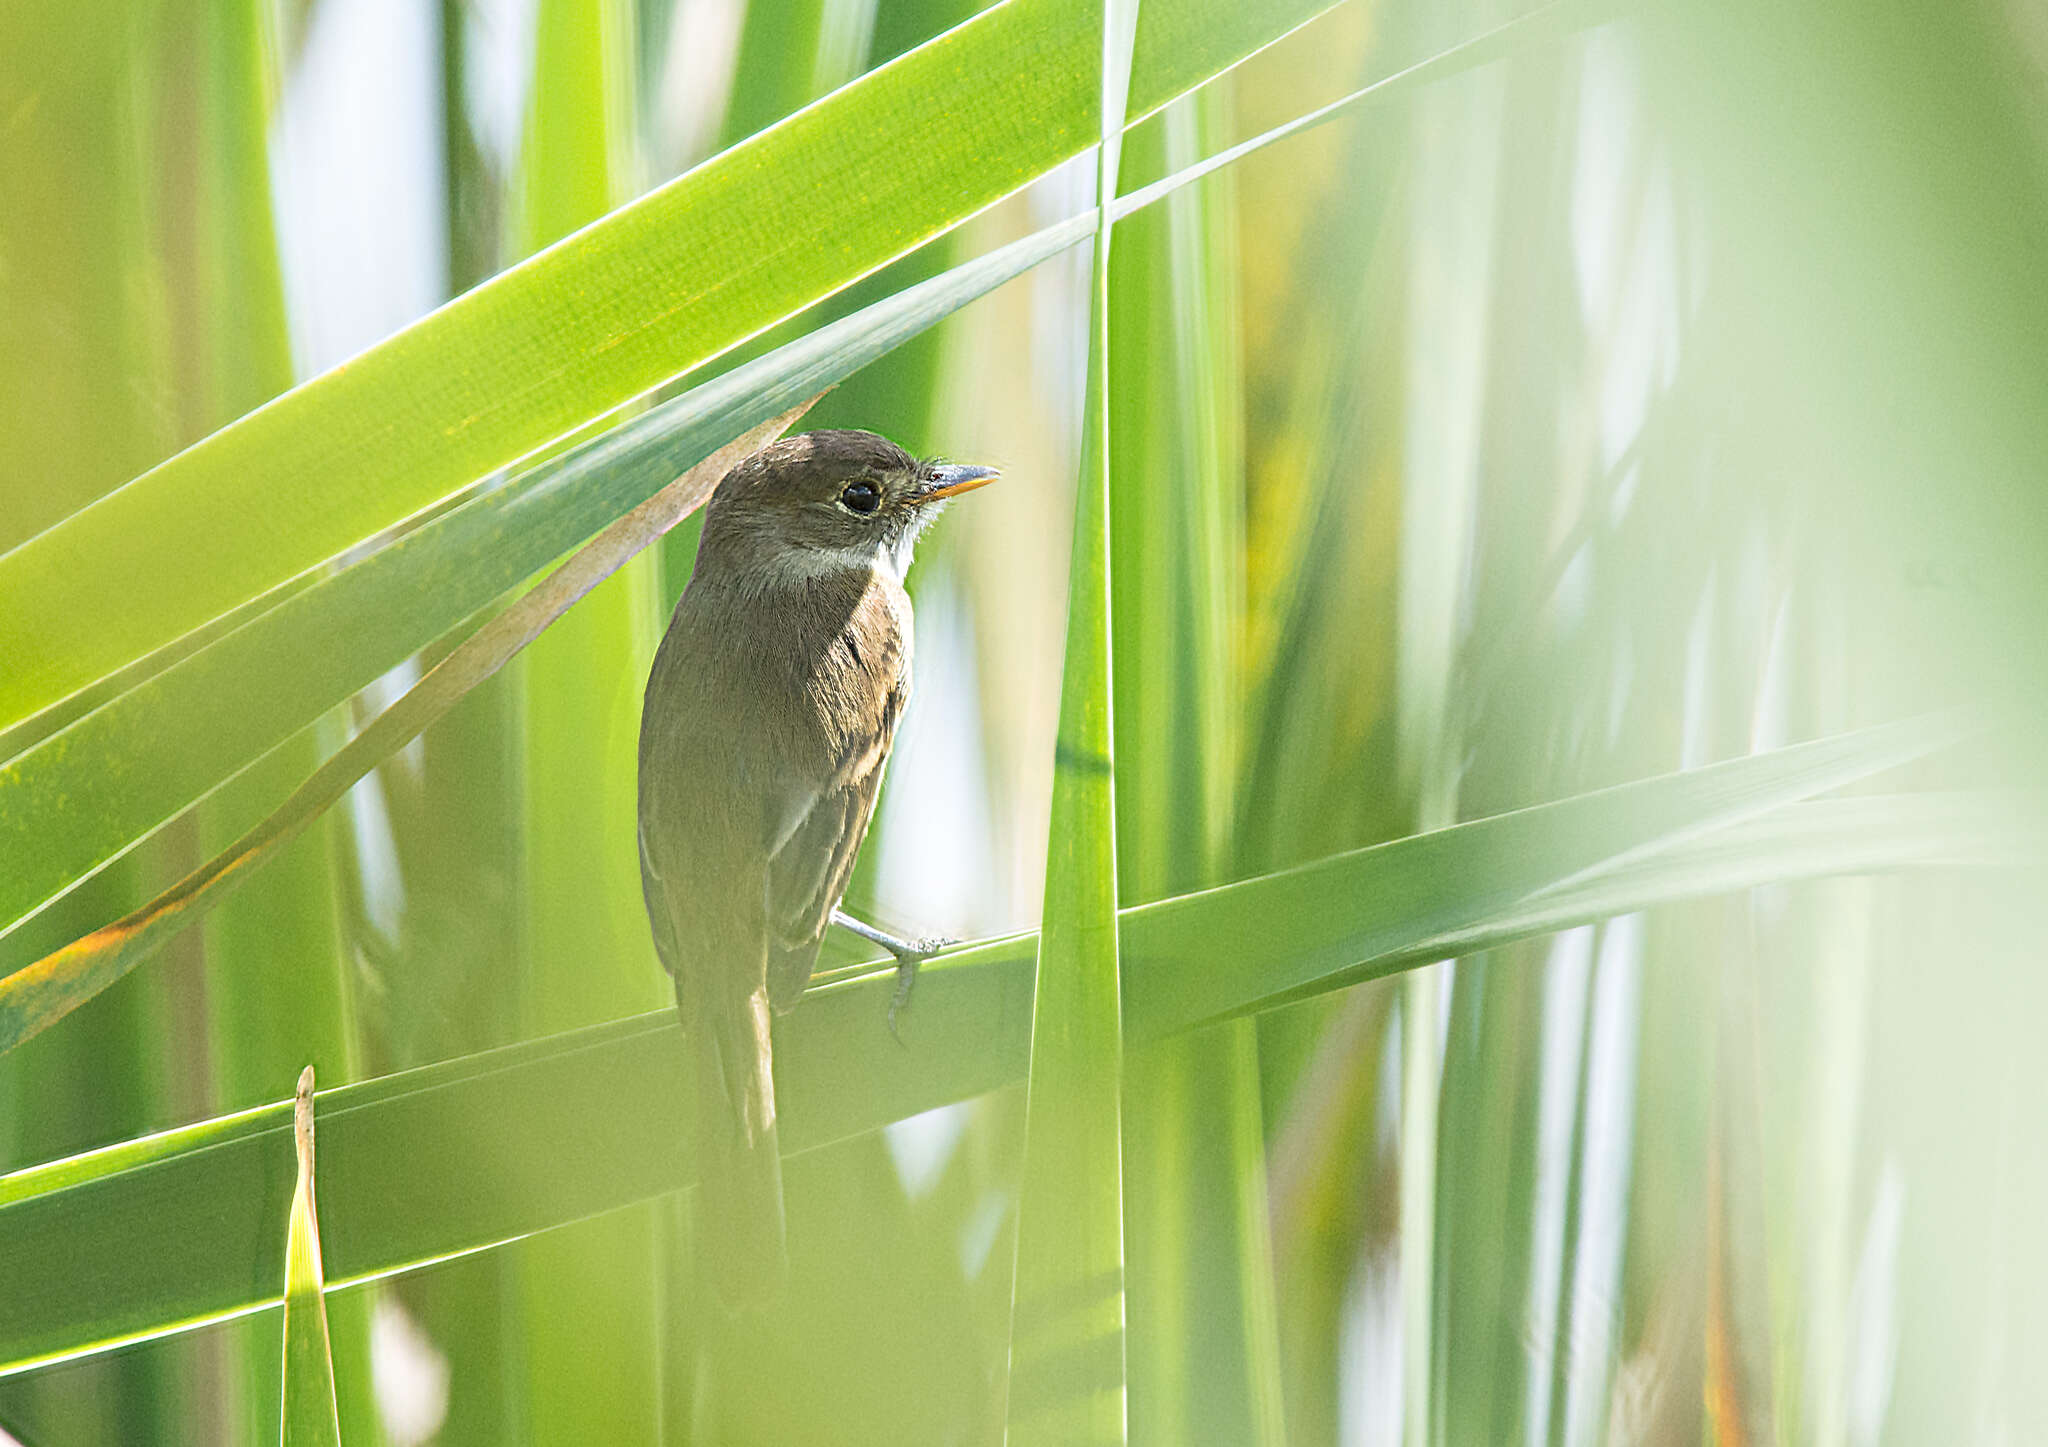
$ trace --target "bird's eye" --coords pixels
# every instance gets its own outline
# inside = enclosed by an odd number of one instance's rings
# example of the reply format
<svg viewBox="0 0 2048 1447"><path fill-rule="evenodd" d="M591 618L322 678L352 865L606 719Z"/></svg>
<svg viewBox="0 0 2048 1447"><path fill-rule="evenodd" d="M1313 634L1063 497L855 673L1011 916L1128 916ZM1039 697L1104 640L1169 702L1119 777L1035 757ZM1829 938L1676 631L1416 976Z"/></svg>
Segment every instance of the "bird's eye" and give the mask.
<svg viewBox="0 0 2048 1447"><path fill-rule="evenodd" d="M852 483L844 489L841 495L841 501L849 510L862 515L872 514L879 505L881 498L880 491L874 483L864 480Z"/></svg>

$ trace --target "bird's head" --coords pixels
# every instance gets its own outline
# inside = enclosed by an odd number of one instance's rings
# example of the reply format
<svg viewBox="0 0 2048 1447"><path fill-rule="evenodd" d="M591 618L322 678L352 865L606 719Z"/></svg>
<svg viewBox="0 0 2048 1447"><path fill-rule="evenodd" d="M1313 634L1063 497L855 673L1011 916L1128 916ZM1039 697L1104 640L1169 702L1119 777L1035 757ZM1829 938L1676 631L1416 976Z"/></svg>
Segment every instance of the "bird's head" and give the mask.
<svg viewBox="0 0 2048 1447"><path fill-rule="evenodd" d="M946 500L996 479L996 469L919 460L882 437L858 430L824 430L785 438L760 449L735 466L718 485L707 511L698 564L747 570L763 582L884 566L901 578L919 533L939 514Z"/></svg>

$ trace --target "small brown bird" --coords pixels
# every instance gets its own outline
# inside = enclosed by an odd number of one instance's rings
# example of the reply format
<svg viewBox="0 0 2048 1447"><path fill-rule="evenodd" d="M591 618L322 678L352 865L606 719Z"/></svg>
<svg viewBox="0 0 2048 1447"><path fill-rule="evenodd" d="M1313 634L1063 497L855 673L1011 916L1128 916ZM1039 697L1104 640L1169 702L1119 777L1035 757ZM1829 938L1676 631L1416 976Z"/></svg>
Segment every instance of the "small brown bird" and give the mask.
<svg viewBox="0 0 2048 1447"><path fill-rule="evenodd" d="M993 480L994 469L922 462L871 432L821 431L780 440L743 459L718 485L706 513L693 575L657 652L646 689L639 746L639 846L646 906L695 1062L701 1242L720 1295L731 1306L761 1303L778 1292L784 1275L784 1227L769 1019L799 1003L828 925L836 918L912 963L927 948L862 927L837 912L912 682L912 607L901 583L917 537L947 499Z"/></svg>

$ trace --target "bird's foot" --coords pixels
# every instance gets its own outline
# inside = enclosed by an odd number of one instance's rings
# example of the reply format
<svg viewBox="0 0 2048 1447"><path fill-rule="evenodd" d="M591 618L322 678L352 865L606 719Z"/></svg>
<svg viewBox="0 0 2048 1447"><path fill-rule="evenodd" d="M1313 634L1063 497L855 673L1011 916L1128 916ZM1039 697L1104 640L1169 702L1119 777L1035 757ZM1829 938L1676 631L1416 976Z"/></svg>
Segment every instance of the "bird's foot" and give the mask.
<svg viewBox="0 0 2048 1447"><path fill-rule="evenodd" d="M897 967L897 982L887 1014L888 1029L899 1045L903 1043L897 1029L897 1019L900 1012L908 1007L919 970L925 960L961 942L950 937L932 936L900 941L902 948L891 948Z"/></svg>
<svg viewBox="0 0 2048 1447"><path fill-rule="evenodd" d="M888 1010L887 1021L891 1035L902 1045L897 1028L898 1015L909 1003L919 968L925 960L959 943L956 939L941 936L903 938L888 933L836 908L832 915L832 922L887 950L897 962L897 985Z"/></svg>

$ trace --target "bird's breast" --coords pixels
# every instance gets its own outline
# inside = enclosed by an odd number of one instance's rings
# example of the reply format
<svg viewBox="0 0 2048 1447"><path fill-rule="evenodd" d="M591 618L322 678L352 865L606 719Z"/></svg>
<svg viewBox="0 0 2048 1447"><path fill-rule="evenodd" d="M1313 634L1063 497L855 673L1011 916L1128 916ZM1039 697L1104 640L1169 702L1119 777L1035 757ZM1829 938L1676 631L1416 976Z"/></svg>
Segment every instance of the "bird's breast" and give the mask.
<svg viewBox="0 0 2048 1447"><path fill-rule="evenodd" d="M805 691L830 724L864 735L893 724L893 710L909 688L913 626L909 599L894 578L879 568L872 570L843 612L834 608L826 618L826 627L800 655L809 668Z"/></svg>

